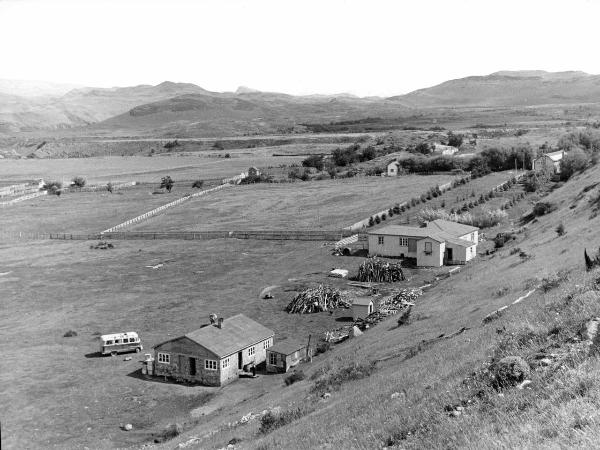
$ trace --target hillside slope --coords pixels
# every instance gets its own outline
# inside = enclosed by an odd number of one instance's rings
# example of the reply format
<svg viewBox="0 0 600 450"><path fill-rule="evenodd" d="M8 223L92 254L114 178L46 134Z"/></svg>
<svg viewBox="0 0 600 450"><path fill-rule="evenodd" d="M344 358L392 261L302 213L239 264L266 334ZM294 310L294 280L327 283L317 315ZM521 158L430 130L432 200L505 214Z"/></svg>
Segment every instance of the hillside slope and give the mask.
<svg viewBox="0 0 600 450"><path fill-rule="evenodd" d="M447 81L435 86L419 90L400 96L391 97L390 100L398 101L408 106L419 108L423 107L500 106L529 106L549 104L593 103L600 101L600 76L587 74L582 72L559 72L555 73L540 71L502 71L485 76L475 76Z"/></svg>
<svg viewBox="0 0 600 450"><path fill-rule="evenodd" d="M484 253L494 245L489 241L482 243L479 258L448 279L440 281L417 302L410 323L399 327L392 318L303 366L307 378L288 387L274 385L271 391L239 406L206 417L200 425L163 448L173 448L176 442L186 442L189 448L223 448L234 438L237 448L357 448L557 448L594 446L598 439L600 381L594 374L600 367L600 359L579 341L579 329L591 318L600 315L599 268L586 273L582 250L587 246L589 252L598 247L600 218L595 216L600 196L600 167L594 167L542 198L558 208L518 229L515 239L490 256ZM530 385L525 389L507 387L496 390L487 370L491 364L508 355L523 357L531 364ZM268 430L259 431L260 420L230 425L243 415L278 405L281 409ZM482 318L528 293L535 286L538 290L485 324ZM567 233L560 237L554 229L562 221ZM485 233L488 237L504 229L500 227Z"/></svg>

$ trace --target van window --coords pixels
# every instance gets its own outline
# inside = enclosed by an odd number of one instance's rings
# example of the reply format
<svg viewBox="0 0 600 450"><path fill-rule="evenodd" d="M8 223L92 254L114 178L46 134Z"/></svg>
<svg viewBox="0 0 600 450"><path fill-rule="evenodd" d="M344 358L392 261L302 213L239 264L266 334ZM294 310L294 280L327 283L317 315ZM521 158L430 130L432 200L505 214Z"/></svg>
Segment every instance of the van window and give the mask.
<svg viewBox="0 0 600 450"><path fill-rule="evenodd" d="M135 338L129 338L129 342L132 343L136 341Z"/></svg>
<svg viewBox="0 0 600 450"><path fill-rule="evenodd" d="M113 343L113 341L111 340L107 340L105 343L105 345L112 345Z"/></svg>
<svg viewBox="0 0 600 450"><path fill-rule="evenodd" d="M113 342L116 344L121 344L121 340L119 339L117 339Z"/></svg>

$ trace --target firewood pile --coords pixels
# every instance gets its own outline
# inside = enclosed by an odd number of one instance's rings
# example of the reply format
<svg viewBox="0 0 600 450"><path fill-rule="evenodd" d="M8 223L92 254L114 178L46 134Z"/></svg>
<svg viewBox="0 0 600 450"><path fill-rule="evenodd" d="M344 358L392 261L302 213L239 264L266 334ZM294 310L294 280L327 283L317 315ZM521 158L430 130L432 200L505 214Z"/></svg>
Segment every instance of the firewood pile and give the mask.
<svg viewBox="0 0 600 450"><path fill-rule="evenodd" d="M344 299L340 290L328 286L320 285L315 288L308 288L298 293L288 305L285 310L289 313L295 313L302 314L326 311L338 308L350 308L350 303Z"/></svg>
<svg viewBox="0 0 600 450"><path fill-rule="evenodd" d="M343 341L349 338L351 326L340 327L326 332L324 338L325 342L338 343Z"/></svg>
<svg viewBox="0 0 600 450"><path fill-rule="evenodd" d="M414 305L417 298L422 294L422 290L413 288L411 289L402 289L392 295L382 299L379 303L379 308L364 319L359 319L354 323L360 328L364 328L366 324L370 326L374 325L388 317L399 313L404 314L410 314L410 310Z"/></svg>
<svg viewBox="0 0 600 450"><path fill-rule="evenodd" d="M96 245L92 245L91 244L90 249L99 249L103 250L110 249L114 248L114 245L111 243L104 241L100 241Z"/></svg>
<svg viewBox="0 0 600 450"><path fill-rule="evenodd" d="M393 282L406 280L399 263L391 263L383 261L375 256L367 259L360 265L356 279L357 281L366 282Z"/></svg>

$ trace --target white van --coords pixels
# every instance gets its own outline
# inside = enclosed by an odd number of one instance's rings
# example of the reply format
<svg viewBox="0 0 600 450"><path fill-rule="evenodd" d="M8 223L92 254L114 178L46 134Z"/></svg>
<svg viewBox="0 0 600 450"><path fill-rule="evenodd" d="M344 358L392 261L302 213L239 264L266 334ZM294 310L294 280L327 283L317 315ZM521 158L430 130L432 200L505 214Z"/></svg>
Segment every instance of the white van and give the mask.
<svg viewBox="0 0 600 450"><path fill-rule="evenodd" d="M140 338L136 332L127 332L125 333L117 333L104 335L100 336L101 342L101 353L105 355L109 354L115 357L118 353L127 352L140 352L143 348Z"/></svg>

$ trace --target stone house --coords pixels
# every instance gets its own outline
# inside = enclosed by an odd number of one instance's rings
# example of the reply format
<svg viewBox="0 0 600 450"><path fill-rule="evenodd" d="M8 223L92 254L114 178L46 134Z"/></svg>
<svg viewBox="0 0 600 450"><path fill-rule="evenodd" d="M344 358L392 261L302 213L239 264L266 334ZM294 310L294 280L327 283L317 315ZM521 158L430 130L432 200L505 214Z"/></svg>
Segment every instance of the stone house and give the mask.
<svg viewBox="0 0 600 450"><path fill-rule="evenodd" d="M547 171L553 173L560 173L560 168L562 160L566 154L563 150L554 152L546 153L541 155L537 158L533 160L532 166L532 170L537 172L542 171Z"/></svg>
<svg viewBox="0 0 600 450"><path fill-rule="evenodd" d="M194 382L209 386L221 386L237 379L240 372L245 370L252 366L265 362L267 349L273 345L274 332L242 314L238 314L227 319L219 319L217 323L206 325L196 330L179 337L160 343L154 347L155 367L154 373L158 376L167 376L181 381Z"/></svg>

